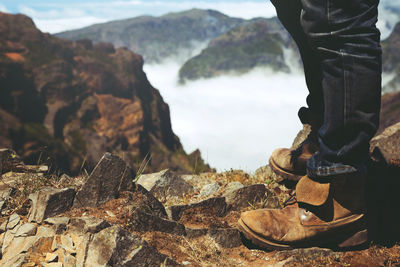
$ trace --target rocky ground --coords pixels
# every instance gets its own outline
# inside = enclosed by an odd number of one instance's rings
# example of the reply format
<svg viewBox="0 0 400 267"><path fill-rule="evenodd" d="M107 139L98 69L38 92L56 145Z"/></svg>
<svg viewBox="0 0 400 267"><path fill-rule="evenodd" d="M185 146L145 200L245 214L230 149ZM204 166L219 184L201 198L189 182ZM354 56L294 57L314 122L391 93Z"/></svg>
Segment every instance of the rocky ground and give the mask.
<svg viewBox="0 0 400 267"><path fill-rule="evenodd" d="M291 192L290 185L279 184L280 179L272 174L268 166L261 168L252 176L240 171L233 170L221 173L205 173L197 175L179 175L168 170L150 174L136 174L120 157L107 153L103 156L91 174L74 177L63 175L59 177L47 173L47 166L30 166L23 164L13 150L0 149L2 177L0 184L1 211L0 226L1 266L400 266L400 246L396 244L399 236L396 192L399 185L400 170L399 157L400 123L388 129L372 141L373 160L370 165L371 181L369 191L370 200L368 204L370 214L371 244L367 247L354 251L334 251L328 248L314 248L283 251L264 251L244 240L236 228L236 222L242 211L260 208L280 208Z"/></svg>

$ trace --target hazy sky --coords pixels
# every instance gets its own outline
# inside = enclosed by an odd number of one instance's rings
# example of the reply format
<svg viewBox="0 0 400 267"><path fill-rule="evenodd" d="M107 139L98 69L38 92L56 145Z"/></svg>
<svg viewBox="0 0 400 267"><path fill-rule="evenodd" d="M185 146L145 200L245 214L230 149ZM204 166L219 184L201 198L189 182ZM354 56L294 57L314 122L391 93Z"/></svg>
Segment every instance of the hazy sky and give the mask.
<svg viewBox="0 0 400 267"><path fill-rule="evenodd" d="M15 13L22 13L32 17L38 27L43 31L53 33L65 30L84 27L93 24L118 19L129 18L141 15L160 15L174 11L174 12L194 8L211 9L218 10L228 15L245 18L251 18L260 16L267 17L275 16L275 11L269 0L253 0L249 1L231 0L199 0L195 1L163 0L70 0L51 0L0 0L0 11Z"/></svg>

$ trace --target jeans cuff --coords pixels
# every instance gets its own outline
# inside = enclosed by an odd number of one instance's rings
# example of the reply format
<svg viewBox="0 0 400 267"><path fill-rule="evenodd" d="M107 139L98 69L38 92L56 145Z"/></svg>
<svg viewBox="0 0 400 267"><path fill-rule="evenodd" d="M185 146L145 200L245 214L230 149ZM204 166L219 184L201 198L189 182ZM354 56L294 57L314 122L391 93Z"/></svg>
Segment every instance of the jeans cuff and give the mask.
<svg viewBox="0 0 400 267"><path fill-rule="evenodd" d="M326 160L319 158L317 152L307 163L307 176L311 178L325 177L339 175L355 173L361 173L366 172L366 168L365 164L361 164L349 165L341 163L330 162Z"/></svg>

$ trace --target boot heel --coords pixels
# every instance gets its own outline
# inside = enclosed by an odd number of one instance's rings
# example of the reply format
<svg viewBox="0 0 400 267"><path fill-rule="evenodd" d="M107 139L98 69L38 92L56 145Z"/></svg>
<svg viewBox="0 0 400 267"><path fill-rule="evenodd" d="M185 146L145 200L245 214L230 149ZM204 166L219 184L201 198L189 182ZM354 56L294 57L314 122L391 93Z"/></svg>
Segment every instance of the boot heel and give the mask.
<svg viewBox="0 0 400 267"><path fill-rule="evenodd" d="M365 228L365 230L360 231L351 236L338 245L339 248L348 248L360 246L364 244L368 241L368 232Z"/></svg>

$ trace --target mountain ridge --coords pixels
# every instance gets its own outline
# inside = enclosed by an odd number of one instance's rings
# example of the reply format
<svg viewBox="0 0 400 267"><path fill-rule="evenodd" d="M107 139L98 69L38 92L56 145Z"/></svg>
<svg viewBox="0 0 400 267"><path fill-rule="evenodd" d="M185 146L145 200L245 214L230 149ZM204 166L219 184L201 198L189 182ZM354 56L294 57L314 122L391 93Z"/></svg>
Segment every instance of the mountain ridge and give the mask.
<svg viewBox="0 0 400 267"><path fill-rule="evenodd" d="M162 98L158 90L151 85L143 70L143 57L124 48L115 49L111 44L103 43L94 44L86 40L75 42L64 40L39 31L31 19L23 15L12 15L0 12L0 82L2 90L0 92L0 114L1 126L0 142L1 146L14 148L27 162L34 163L41 160L48 161L53 168L75 173L82 171L83 167L91 169L105 151L109 151L120 155L136 169L146 160L148 171L169 168L184 172L193 172L195 167L209 169L202 160L198 150L191 155L186 154L178 138L172 131L169 108Z"/></svg>
<svg viewBox="0 0 400 267"><path fill-rule="evenodd" d="M144 56L146 62L159 62L172 57L178 57L182 49L189 53L194 47L193 42L207 43L208 41L229 29L243 22L243 19L229 17L217 11L211 10L192 9L187 11L171 13L158 17L148 16L144 16L98 24L81 29L68 31L56 34L56 36L72 40L89 39L95 42L112 42L116 47L120 47L124 46Z"/></svg>

